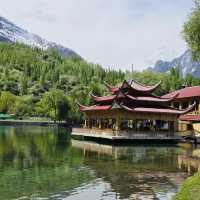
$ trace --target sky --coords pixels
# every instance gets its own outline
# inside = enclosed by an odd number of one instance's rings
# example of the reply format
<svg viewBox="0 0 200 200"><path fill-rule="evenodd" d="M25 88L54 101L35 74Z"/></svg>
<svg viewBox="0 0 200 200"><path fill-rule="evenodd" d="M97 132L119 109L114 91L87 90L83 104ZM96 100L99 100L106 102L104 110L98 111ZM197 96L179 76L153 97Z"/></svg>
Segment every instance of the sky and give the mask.
<svg viewBox="0 0 200 200"><path fill-rule="evenodd" d="M187 48L185 42L181 33L183 24L191 11L193 4L193 0L0 0L0 15L4 17L30 32L37 34L50 41L56 42L72 49L88 61L100 64L105 67L120 69L131 69L132 64L135 70L141 70L154 65L157 60L170 60L182 54Z"/></svg>

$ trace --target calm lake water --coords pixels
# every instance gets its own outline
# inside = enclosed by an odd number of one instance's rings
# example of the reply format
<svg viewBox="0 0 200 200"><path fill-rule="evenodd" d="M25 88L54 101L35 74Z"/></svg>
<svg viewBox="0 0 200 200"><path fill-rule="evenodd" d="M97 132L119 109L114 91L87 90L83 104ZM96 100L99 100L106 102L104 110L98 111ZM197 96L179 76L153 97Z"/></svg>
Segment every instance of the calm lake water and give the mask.
<svg viewBox="0 0 200 200"><path fill-rule="evenodd" d="M0 200L19 199L34 199L39 200L54 199L59 200L63 199L70 200L113 200L121 199L144 200L154 199L169 200L176 193L185 179L196 171L200 165L200 160L197 156L200 150L189 145L179 146L144 146L140 145L124 146L112 146L83 141L79 141L70 139L70 133L64 128L28 126L0 126Z"/></svg>

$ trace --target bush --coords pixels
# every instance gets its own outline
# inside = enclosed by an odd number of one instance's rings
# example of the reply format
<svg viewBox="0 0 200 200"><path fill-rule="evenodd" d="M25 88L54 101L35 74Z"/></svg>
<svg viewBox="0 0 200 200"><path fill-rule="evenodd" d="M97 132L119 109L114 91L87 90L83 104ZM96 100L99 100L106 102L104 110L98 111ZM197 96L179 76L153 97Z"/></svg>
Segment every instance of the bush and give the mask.
<svg viewBox="0 0 200 200"><path fill-rule="evenodd" d="M200 172L197 173L193 176L188 178L184 183L181 189L174 198L173 200L200 200Z"/></svg>

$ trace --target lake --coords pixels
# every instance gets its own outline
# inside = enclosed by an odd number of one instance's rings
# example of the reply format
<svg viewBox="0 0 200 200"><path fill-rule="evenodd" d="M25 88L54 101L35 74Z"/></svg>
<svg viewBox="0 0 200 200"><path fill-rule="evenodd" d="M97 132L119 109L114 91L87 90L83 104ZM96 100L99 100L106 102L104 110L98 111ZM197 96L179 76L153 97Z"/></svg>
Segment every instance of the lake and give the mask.
<svg viewBox="0 0 200 200"><path fill-rule="evenodd" d="M200 149L196 148L189 144L172 146L150 145L132 145L114 146L106 144L99 144L92 142L74 140L70 138L70 132L65 128L34 126L0 126L0 199L4 200L15 199L21 200L24 199L44 200L49 199L64 200L116 200L120 199L144 200L155 199L168 200L177 192L184 180L198 170L200 163L199 153Z"/></svg>

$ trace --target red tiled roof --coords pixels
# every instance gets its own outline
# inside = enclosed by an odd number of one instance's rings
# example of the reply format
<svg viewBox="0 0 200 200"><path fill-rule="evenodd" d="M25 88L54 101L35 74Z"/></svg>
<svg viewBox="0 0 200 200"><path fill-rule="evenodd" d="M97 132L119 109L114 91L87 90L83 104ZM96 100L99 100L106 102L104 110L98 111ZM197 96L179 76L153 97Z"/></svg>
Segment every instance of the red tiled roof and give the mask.
<svg viewBox="0 0 200 200"><path fill-rule="evenodd" d="M113 101L116 97L116 95L107 96L99 97L92 94L91 95L94 100L94 101L98 102L102 102L107 101L108 102Z"/></svg>
<svg viewBox="0 0 200 200"><path fill-rule="evenodd" d="M139 112L154 113L162 113L175 114L179 115L184 114L191 111L194 108L195 104L193 106L187 109L183 110L179 110L172 108L168 107L170 108L147 108L141 107L131 108L124 105L121 105L125 110L133 112Z"/></svg>
<svg viewBox="0 0 200 200"><path fill-rule="evenodd" d="M120 91L122 90L118 90L118 92L114 95L100 97L93 95L95 94L90 93L90 94L94 101L99 102L112 102L114 99L119 98L123 98L126 96Z"/></svg>
<svg viewBox="0 0 200 200"><path fill-rule="evenodd" d="M183 110L179 110L172 108L168 107L170 108L151 108L137 107L131 108L124 105L119 105L119 107L128 111L134 112L138 112L155 113L161 113L178 114L176 115L184 114L192 110L195 105L195 103L193 106L188 109ZM80 109L82 112L87 111L103 111L112 109L112 105L98 106L99 105L89 106L83 106L79 104Z"/></svg>
<svg viewBox="0 0 200 200"><path fill-rule="evenodd" d="M181 115L179 118L180 120L185 121L200 121L200 115Z"/></svg>
<svg viewBox="0 0 200 200"><path fill-rule="evenodd" d="M152 92L153 91L160 86L161 82L158 83L152 86L146 86L134 80L131 80L127 81L127 82L129 86L130 86L134 89L140 91Z"/></svg>
<svg viewBox="0 0 200 200"><path fill-rule="evenodd" d="M121 89L119 88L132 88L134 90L144 92L152 92L158 88L160 86L161 82L158 83L152 86L146 86L134 80L127 80L129 81L124 81L122 85L118 87L116 87L112 86L106 83L105 84L109 91L113 93L117 92Z"/></svg>
<svg viewBox="0 0 200 200"><path fill-rule="evenodd" d="M172 92L161 97L168 98L169 98L175 94L179 93L178 94L177 97L174 99L180 99L194 97L200 97L200 86L195 86L191 87L188 87Z"/></svg>
<svg viewBox="0 0 200 200"><path fill-rule="evenodd" d="M177 95L178 94L173 95L171 98L164 98L157 96L152 96L154 97L148 96L138 96L140 97L129 95L125 93L120 89L119 90L115 95L113 95L100 97L93 95L95 94L90 93L90 94L94 101L99 102L111 102L115 99L122 98L126 97L132 100L141 101L159 102L169 102L173 100Z"/></svg>
<svg viewBox="0 0 200 200"><path fill-rule="evenodd" d="M102 106L93 105L95 106L84 106L80 105L80 111L92 111L90 110L94 111L107 110L108 110L113 106L108 105Z"/></svg>
<svg viewBox="0 0 200 200"><path fill-rule="evenodd" d="M144 101L159 102L169 102L173 100L173 96L172 98L167 98L153 97L134 97L130 95L126 95L127 97L133 100Z"/></svg>
<svg viewBox="0 0 200 200"><path fill-rule="evenodd" d="M111 93L115 93L115 92L119 91L119 87L116 87L112 86L105 82L105 84L108 89Z"/></svg>

